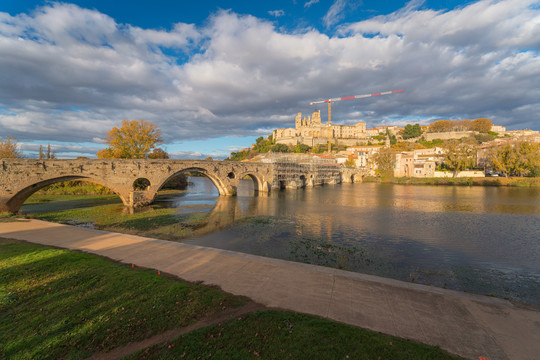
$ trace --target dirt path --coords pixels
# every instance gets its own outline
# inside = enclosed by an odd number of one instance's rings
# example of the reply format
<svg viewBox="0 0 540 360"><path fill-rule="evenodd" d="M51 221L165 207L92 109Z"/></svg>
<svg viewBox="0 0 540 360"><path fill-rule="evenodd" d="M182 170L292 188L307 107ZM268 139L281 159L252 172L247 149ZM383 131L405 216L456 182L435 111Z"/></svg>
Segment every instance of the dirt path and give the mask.
<svg viewBox="0 0 540 360"><path fill-rule="evenodd" d="M199 321L198 322L185 327L173 329L138 342L130 343L120 348L115 349L110 352L95 354L85 360L115 360L131 354L135 352L149 347L158 344L171 341L179 336L207 326L221 323L225 321L258 311L267 309L265 306L254 302L251 302L241 307L232 309L232 308Z"/></svg>

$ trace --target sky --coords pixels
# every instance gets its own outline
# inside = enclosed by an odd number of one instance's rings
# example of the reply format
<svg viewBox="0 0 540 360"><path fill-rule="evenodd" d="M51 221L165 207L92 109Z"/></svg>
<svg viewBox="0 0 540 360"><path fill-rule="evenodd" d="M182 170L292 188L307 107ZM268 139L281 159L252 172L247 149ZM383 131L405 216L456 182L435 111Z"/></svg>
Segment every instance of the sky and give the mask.
<svg viewBox="0 0 540 360"><path fill-rule="evenodd" d="M397 94L337 102L332 106L332 124L351 124L364 120L368 128L385 125L427 124L440 119L473 119L484 117L509 129L540 129L540 0L425 1L331 0L221 1L202 0L195 2L168 0L79 0L60 2L36 0L1 0L0 5L0 137L15 136L26 157L35 157L40 145L50 145L59 158L94 157L97 151L105 147L106 133L125 119L151 121L162 131L163 147L173 158L222 158L255 142L256 137L270 135L275 128L294 127L294 118L299 111L305 117L320 108L323 120L327 121L326 106L309 105L311 101L394 90L405 90Z"/></svg>

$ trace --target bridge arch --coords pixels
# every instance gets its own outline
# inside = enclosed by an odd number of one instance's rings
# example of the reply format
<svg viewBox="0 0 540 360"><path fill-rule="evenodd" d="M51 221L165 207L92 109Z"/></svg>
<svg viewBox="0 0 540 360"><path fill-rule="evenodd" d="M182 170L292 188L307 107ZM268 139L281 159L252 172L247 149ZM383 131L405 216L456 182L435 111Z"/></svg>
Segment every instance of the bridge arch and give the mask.
<svg viewBox="0 0 540 360"><path fill-rule="evenodd" d="M231 195L230 190L217 175L206 169L201 167L187 167L180 170L175 170L174 173L161 180L159 184L156 185L156 193L170 180L184 173L189 172L194 172L199 173L209 178L217 189L220 195Z"/></svg>
<svg viewBox="0 0 540 360"><path fill-rule="evenodd" d="M112 190L115 194L119 196L124 205L129 205L128 198L120 191L114 187L100 179L84 176L70 175L72 176L64 176L54 177L36 182L29 185L23 185L5 204L6 209L5 210L12 213L18 212L26 200L32 195L38 191L50 185L61 182L78 180L79 181L84 181L93 183L104 186Z"/></svg>

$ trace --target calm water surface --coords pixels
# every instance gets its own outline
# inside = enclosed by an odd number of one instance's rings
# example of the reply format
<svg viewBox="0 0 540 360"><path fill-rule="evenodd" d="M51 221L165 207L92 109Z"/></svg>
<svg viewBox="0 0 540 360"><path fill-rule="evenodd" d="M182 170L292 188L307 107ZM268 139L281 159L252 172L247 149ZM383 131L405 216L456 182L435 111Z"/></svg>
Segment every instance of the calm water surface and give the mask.
<svg viewBox="0 0 540 360"><path fill-rule="evenodd" d="M200 230L196 236L184 241L194 244L334 267L408 281L508 298L540 306L540 188L432 186L413 186L369 183L361 184L345 184L294 191L277 191L266 197L252 197L252 184L247 179L242 185L236 198L219 197L216 189L207 178L192 176L188 194L163 200L161 205L177 207L180 212L207 211L209 215L208 225Z"/></svg>

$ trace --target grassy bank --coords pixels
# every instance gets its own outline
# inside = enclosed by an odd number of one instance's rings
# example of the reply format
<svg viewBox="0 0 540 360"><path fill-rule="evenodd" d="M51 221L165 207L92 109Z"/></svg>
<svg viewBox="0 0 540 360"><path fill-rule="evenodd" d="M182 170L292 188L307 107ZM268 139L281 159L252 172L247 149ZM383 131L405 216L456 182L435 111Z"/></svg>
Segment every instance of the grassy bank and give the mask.
<svg viewBox="0 0 540 360"><path fill-rule="evenodd" d="M132 341L141 340L164 331L196 322L200 318L219 312L226 308L242 305L246 300L206 287L181 282L165 276L158 276L155 271L145 270L122 265L91 255L8 240L0 238L0 342L0 358L11 359L65 359L85 358L96 352L109 350Z"/></svg>
<svg viewBox="0 0 540 360"><path fill-rule="evenodd" d="M218 325L200 329L178 338L174 341L149 348L131 356L127 359L206 359L210 358L223 359L248 359L252 358L275 359L457 359L437 348L424 346L400 339L306 315L289 312L266 311L256 313Z"/></svg>
<svg viewBox="0 0 540 360"><path fill-rule="evenodd" d="M409 185L444 185L467 186L500 186L523 187L540 187L540 178L523 178L513 177L509 178L501 177L486 177L474 178L470 177L454 178L423 178L409 177L389 178L383 179L379 177L367 177L363 178L363 182L372 182L387 183Z"/></svg>
<svg viewBox="0 0 540 360"><path fill-rule="evenodd" d="M0 240L0 359L70 359L83 358L161 333L169 329L186 326L205 316L217 315L225 309L245 304L247 300L211 288L185 283L170 277L157 275L155 271L133 268L91 255L4 239ZM144 350L132 358L254 358L279 359L287 357L300 358L363 358L422 359L449 359L454 358L437 348L422 345L314 317L287 312L265 311L194 331L173 341Z"/></svg>
<svg viewBox="0 0 540 360"><path fill-rule="evenodd" d="M54 222L76 225L86 224L91 227L103 230L133 234L151 237L158 237L170 240L182 239L191 235L193 230L205 225L208 213L196 213L179 215L177 209L171 208L148 208L133 212L127 212L119 198L115 195L71 195L33 194L25 204L23 209L25 217Z"/></svg>

